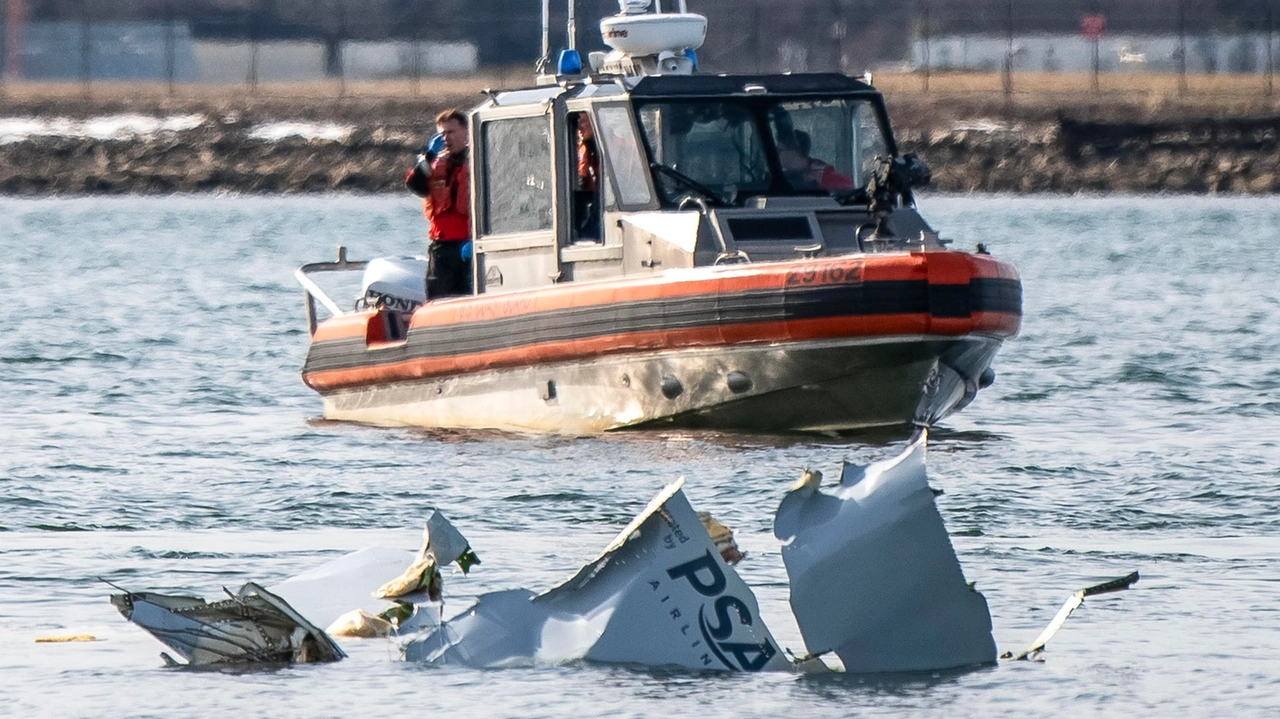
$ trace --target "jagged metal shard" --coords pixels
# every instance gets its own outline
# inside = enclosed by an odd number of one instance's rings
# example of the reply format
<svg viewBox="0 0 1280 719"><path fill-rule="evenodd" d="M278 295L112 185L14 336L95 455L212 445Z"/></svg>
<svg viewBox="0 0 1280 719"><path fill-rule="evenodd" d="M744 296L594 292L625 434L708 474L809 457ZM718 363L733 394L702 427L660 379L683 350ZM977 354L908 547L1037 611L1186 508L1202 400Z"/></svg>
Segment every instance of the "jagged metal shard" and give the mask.
<svg viewBox="0 0 1280 719"><path fill-rule="evenodd" d="M760 618L757 599L733 569L726 564L683 493L681 480L664 488L595 561L587 565L565 583L538 596L524 589L483 594L473 608L405 646L406 660L480 667L587 660L711 670L741 670L786 669L790 666Z"/></svg>
<svg viewBox="0 0 1280 719"><path fill-rule="evenodd" d="M947 669L995 662L997 657L989 611L984 596L968 587L928 484L925 466L925 439L923 435L898 457L863 467L847 465L839 484L829 493L818 491L818 476L809 474L785 496L775 516L775 535L784 543L782 555L790 580L790 602L809 653L836 652L848 672L902 672Z"/></svg>
<svg viewBox="0 0 1280 719"><path fill-rule="evenodd" d="M246 583L237 594L225 600L209 603L199 598L148 592L115 594L110 600L127 619L143 628L194 666L257 663L304 663L337 661L347 656L331 638L300 615L282 599L253 583Z"/></svg>

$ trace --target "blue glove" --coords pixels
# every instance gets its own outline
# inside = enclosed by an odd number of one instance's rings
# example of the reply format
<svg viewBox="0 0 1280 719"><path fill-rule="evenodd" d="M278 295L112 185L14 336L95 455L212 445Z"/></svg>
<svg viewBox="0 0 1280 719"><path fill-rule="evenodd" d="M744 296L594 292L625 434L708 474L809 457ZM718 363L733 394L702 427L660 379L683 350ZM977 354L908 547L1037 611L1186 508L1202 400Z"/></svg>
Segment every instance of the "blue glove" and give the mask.
<svg viewBox="0 0 1280 719"><path fill-rule="evenodd" d="M426 153L433 158L438 155L444 148L444 138L442 133L436 133L428 142L426 146Z"/></svg>
<svg viewBox="0 0 1280 719"><path fill-rule="evenodd" d="M460 248L460 255L463 260L471 260L473 255L473 246L472 241L468 241Z"/></svg>

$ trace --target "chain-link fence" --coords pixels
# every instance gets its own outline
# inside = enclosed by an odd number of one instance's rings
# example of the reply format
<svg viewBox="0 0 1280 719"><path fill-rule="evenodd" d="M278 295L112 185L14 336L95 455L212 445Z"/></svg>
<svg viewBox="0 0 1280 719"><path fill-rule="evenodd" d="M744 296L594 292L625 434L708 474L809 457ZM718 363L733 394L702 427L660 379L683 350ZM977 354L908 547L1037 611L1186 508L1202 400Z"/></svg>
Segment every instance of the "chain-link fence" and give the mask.
<svg viewBox="0 0 1280 719"><path fill-rule="evenodd" d="M935 88L985 90L1006 93L1055 91L1243 94L1272 93L1277 49L1275 6L1268 0L1222 0L1196 3L1189 0L1095 0L1057 5L1016 0L967 0L963 2L920 0L914 9L910 48L901 67L918 77L920 90Z"/></svg>
<svg viewBox="0 0 1280 719"><path fill-rule="evenodd" d="M287 0L135 0L126 3L107 0L9 0L7 15L0 1L0 81L11 90L93 93L113 89L185 94L213 88L259 94L342 95L361 88L383 94L419 94L431 79L466 77L526 59L530 66L540 46L538 5L523 2L497 18L485 2L486 12L462 14L461 4L428 0L310 0L304 3Z"/></svg>
<svg viewBox="0 0 1280 719"><path fill-rule="evenodd" d="M1274 0L1097 0L1051 4L1036 0L919 0L899 4L855 0L692 0L690 9L708 15L711 27L699 61L706 72L874 71L898 90L1018 94L1077 92L1137 92L1270 95L1277 51ZM529 83L541 49L539 0L131 0L8 0L0 41L0 90L94 94L114 90L179 95L215 88L251 94L337 96L355 93L404 96L435 92L451 78L489 76L497 87ZM584 51L604 49L595 26L600 18L618 11L616 0L576 0L578 47ZM557 2L552 13L552 49L565 46L566 2Z"/></svg>

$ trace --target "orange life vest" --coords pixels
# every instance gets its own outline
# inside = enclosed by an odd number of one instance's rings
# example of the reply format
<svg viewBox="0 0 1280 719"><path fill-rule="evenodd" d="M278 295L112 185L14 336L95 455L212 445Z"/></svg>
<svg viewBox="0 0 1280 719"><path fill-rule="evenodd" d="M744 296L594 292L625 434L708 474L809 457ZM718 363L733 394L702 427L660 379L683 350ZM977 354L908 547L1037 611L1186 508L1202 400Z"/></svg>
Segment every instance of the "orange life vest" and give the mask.
<svg viewBox="0 0 1280 719"><path fill-rule="evenodd" d="M424 213L430 222L429 238L438 241L462 241L470 238L470 190L466 151L457 157L447 154L440 156L432 163L429 178L429 191L424 200Z"/></svg>

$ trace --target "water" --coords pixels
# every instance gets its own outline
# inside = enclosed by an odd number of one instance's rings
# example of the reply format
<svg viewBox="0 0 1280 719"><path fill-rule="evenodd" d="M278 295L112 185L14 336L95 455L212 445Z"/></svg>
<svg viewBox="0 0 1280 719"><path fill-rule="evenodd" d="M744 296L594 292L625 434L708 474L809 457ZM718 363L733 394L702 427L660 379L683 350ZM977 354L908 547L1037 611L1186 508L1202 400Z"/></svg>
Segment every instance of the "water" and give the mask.
<svg viewBox="0 0 1280 719"><path fill-rule="evenodd" d="M584 439L369 428L318 421L319 401L298 379L306 342L294 266L330 256L341 241L357 256L420 251L423 233L419 208L406 197L0 200L0 291L6 299L0 324L0 716L136 717L476 715L495 716L982 716L1039 712L1055 716L1272 716L1280 706L1280 301L1280 199L930 197L922 209L959 246L981 241L1020 267L1025 285L1025 331L997 359L998 382L933 436L929 469L962 564L990 602L999 648L1017 650L1031 641L1073 589L1137 569L1144 577L1132 592L1089 600L1050 646L1047 663L1014 663L958 675L895 678L701 675L586 665L482 672L399 664L383 642L347 642L349 661L246 674L163 670L159 643L118 616L99 577L135 589L177 590L209 597L249 579L269 584L339 554L375 543L413 549L429 508L440 507L469 535L485 563L469 577L446 576L450 614L478 592L519 586L548 588L593 556L663 483L683 474L691 500L736 528L749 557L740 567L780 643L801 649L769 523L781 494L804 466L836 472L840 461L878 458L902 446L807 436L621 435ZM36 636L91 633L104 642L35 645Z"/></svg>

